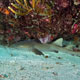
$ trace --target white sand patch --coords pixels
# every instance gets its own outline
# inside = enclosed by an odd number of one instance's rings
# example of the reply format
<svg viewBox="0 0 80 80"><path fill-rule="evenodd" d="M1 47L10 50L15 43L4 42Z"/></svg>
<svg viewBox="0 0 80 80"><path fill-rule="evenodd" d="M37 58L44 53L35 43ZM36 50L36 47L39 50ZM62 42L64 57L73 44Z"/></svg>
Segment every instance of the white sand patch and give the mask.
<svg viewBox="0 0 80 80"><path fill-rule="evenodd" d="M76 56L74 56L70 55L70 53L68 54L64 52L66 52L65 50L61 52L61 50L64 50L62 49L58 51L60 52L56 53L53 50L53 52L46 50L42 50L43 53L49 57L45 58L45 57L41 55L42 56L34 54L31 50L32 48L27 49L26 44L24 49L24 47L18 48L20 47L14 48L10 48L1 46L0 49L0 75L5 76L1 78L0 79L1 80L80 80L80 57ZM66 51L69 52L71 51ZM59 47L58 49L60 49Z"/></svg>

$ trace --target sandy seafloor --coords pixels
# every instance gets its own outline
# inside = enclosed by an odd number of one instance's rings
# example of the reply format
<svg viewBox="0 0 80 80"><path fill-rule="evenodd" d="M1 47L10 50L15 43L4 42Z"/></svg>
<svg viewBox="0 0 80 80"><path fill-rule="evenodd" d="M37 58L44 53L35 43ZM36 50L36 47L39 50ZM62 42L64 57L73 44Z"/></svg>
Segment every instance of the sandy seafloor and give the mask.
<svg viewBox="0 0 80 80"><path fill-rule="evenodd" d="M33 52L29 50L28 52L27 49L19 50L21 49L10 48L2 46L0 46L0 80L80 80L80 57L76 56L72 56L72 55L60 52L56 53L55 52L43 51L44 54L48 56L48 58L46 58L42 56L34 54ZM6 75L5 77L1 77L2 74L2 76Z"/></svg>

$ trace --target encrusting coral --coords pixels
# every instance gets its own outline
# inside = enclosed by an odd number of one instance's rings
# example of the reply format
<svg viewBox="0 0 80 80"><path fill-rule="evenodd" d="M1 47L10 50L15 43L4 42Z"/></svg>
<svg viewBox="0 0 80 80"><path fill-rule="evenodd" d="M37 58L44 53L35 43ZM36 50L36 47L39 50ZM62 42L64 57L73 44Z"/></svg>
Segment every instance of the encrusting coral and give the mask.
<svg viewBox="0 0 80 80"><path fill-rule="evenodd" d="M9 2L7 6L2 9L6 8L9 12L8 19L6 16L3 22L4 22L8 25L7 26L5 30L5 35L7 36L3 39L6 40L8 42L12 42L10 41L16 42L21 40L30 39L35 39L39 40L43 43L45 43L49 42L54 41L59 38L63 38L65 40L75 40L75 36L77 36L78 40L77 38L76 40L80 41L80 1L70 0L15 0L11 1L9 0ZM3 14L1 15L6 15L4 14L3 13L1 9L1 11L0 11ZM5 5L6 5L6 3L2 4ZM5 0L4 1L5 3Z"/></svg>

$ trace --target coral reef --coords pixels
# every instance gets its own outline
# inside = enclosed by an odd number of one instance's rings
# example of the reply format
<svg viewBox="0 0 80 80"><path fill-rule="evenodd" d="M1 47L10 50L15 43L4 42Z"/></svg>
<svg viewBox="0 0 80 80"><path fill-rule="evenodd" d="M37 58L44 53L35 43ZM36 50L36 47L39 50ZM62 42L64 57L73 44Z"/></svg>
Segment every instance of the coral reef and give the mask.
<svg viewBox="0 0 80 80"><path fill-rule="evenodd" d="M3 42L4 41L6 41L8 43L13 43L21 40L32 39L40 40L43 43L52 42L59 38L63 38L63 40L68 40L66 41L74 40L74 42L80 42L80 1L78 0L12 0L14 1L8 0L3 0L1 1L0 2L0 18L2 15L2 18L0 20L0 25L3 26L3 29L0 29L0 34L4 34Z"/></svg>

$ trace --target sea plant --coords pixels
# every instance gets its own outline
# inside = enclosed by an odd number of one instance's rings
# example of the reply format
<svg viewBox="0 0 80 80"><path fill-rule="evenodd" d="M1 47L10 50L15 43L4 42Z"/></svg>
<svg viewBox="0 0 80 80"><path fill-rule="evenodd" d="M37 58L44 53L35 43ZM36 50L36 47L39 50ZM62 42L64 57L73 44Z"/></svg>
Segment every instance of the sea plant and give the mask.
<svg viewBox="0 0 80 80"><path fill-rule="evenodd" d="M46 15L48 16L49 15L50 16L51 14L50 14L50 11L47 11L51 9L50 6L49 6L48 5L46 6L46 5L44 5L44 2L45 0L16 0L16 3L15 4L14 3L11 3L11 6L8 7L8 9L10 9L14 14L22 16L29 14L30 12L34 11L35 13L37 13L37 14ZM47 10L47 9L49 9ZM12 7L11 7L12 6ZM15 9L14 9L15 8Z"/></svg>

